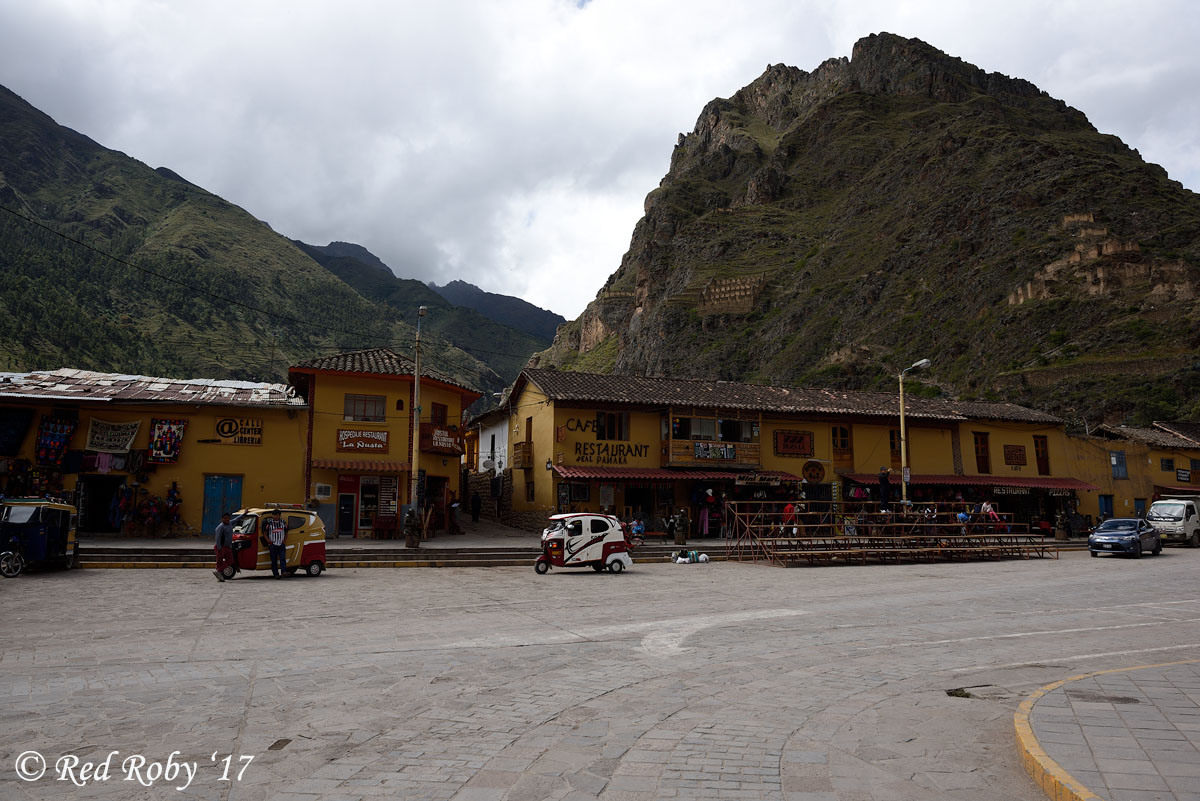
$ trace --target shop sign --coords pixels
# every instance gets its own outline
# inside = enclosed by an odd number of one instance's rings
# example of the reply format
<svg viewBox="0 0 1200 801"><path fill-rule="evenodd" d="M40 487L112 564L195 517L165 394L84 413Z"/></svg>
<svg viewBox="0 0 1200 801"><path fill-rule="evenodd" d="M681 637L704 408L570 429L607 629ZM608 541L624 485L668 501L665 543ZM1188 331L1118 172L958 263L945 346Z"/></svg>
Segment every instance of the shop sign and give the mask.
<svg viewBox="0 0 1200 801"><path fill-rule="evenodd" d="M367 452L386 453L388 449L388 438L389 432L385 430L365 430L339 429L337 433L337 452Z"/></svg>
<svg viewBox="0 0 1200 801"><path fill-rule="evenodd" d="M811 431L778 430L774 431L774 450L776 456L799 457L811 458L814 454L814 435Z"/></svg>
<svg viewBox="0 0 1200 801"><path fill-rule="evenodd" d="M825 478L825 468L820 462L813 460L805 463L802 471L802 475L805 480L811 483L822 483Z"/></svg>
<svg viewBox="0 0 1200 801"><path fill-rule="evenodd" d="M456 428L452 428L439 424L430 424L422 423L420 429L420 450L455 455L461 455L463 451L461 437Z"/></svg>
<svg viewBox="0 0 1200 801"><path fill-rule="evenodd" d="M1191 469L1176 468L1176 480L1181 483L1191 483Z"/></svg>
<svg viewBox="0 0 1200 801"><path fill-rule="evenodd" d="M221 444L246 445L262 445L262 418L221 418L216 421L216 434Z"/></svg>
<svg viewBox="0 0 1200 801"><path fill-rule="evenodd" d="M1026 449L1024 445L1003 445L1004 461L1005 465L1016 465L1023 466L1027 464Z"/></svg>
<svg viewBox="0 0 1200 801"><path fill-rule="evenodd" d="M644 458L648 456L649 448L648 444L631 444L616 442L575 442L574 458L576 463L603 464L627 464L630 458Z"/></svg>
<svg viewBox="0 0 1200 801"><path fill-rule="evenodd" d="M1030 495L1030 489L1026 487L993 487L992 490L994 494L1001 495Z"/></svg>
<svg viewBox="0 0 1200 801"><path fill-rule="evenodd" d="M711 443L703 442L696 442L694 445L694 458L699 459L726 460L732 460L736 459L736 447L732 444Z"/></svg>
<svg viewBox="0 0 1200 801"><path fill-rule="evenodd" d="M1048 494L1052 497L1071 497L1073 494L1073 490L1065 489L1051 489Z"/></svg>
<svg viewBox="0 0 1200 801"><path fill-rule="evenodd" d="M782 481L778 476L762 475L755 473L740 475L735 479L736 486L769 486L776 487L781 485Z"/></svg>

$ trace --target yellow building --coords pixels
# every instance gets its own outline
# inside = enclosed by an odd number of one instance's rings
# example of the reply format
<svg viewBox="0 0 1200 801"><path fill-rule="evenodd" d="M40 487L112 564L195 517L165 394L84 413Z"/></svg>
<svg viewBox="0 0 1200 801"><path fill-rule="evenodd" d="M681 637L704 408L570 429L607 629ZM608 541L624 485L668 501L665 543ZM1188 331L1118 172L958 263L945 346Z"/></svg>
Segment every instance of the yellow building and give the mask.
<svg viewBox="0 0 1200 801"><path fill-rule="evenodd" d="M1099 488L1081 499L1079 513L1097 520L1107 517L1139 517L1144 515L1152 501L1158 497L1174 495L1200 495L1200 424L1155 422L1152 428L1142 428L1103 425L1086 437L1071 437L1069 458L1082 478Z"/></svg>
<svg viewBox="0 0 1200 801"><path fill-rule="evenodd" d="M506 405L511 422L512 520L528 526L557 511L608 511L623 517L644 515L655 528L680 509L695 521L710 489L730 499L779 498L802 490L808 499L839 502L849 498L877 498L879 469L894 468L894 497L901 495L899 403L897 395L526 369L515 382ZM910 497L916 501L993 498L1025 523L1051 519L1065 500L1095 488L1073 474L1063 422L1054 416L1010 404L912 398L905 404Z"/></svg>
<svg viewBox="0 0 1200 801"><path fill-rule="evenodd" d="M40 373L6 375L0 382L0 482L6 495L54 494L78 503L81 531L135 534L211 532L222 512L272 502L303 502L305 403L288 385L209 380L180 380L63 369Z"/></svg>
<svg viewBox="0 0 1200 801"><path fill-rule="evenodd" d="M308 406L302 497L315 504L330 536L392 536L399 523L400 507L411 503L414 362L387 349L372 349L309 360L289 369L289 379ZM430 524L435 531L448 526L447 508L459 491L461 457L463 453L462 411L479 397L479 393L435 372L422 369L419 430L418 492L431 510Z"/></svg>

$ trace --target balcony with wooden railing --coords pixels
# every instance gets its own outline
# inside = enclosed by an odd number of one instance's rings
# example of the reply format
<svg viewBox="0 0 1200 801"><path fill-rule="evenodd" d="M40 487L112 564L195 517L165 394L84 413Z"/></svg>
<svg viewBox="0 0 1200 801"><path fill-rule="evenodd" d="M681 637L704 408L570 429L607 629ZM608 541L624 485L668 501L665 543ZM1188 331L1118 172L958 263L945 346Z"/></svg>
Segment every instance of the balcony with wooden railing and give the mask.
<svg viewBox="0 0 1200 801"><path fill-rule="evenodd" d="M512 469L532 469L535 465L533 444L530 440L513 443L513 447Z"/></svg>

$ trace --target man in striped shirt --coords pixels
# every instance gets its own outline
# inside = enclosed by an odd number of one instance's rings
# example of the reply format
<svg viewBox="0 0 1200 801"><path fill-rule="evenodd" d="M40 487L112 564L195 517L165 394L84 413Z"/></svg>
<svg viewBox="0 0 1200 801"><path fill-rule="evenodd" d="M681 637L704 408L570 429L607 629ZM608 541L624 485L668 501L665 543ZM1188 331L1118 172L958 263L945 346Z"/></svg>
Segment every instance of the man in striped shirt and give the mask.
<svg viewBox="0 0 1200 801"><path fill-rule="evenodd" d="M267 539L270 553L272 574L277 579L286 572L286 548L285 544L287 528L281 517L280 509L274 509L269 517L263 521L263 534Z"/></svg>

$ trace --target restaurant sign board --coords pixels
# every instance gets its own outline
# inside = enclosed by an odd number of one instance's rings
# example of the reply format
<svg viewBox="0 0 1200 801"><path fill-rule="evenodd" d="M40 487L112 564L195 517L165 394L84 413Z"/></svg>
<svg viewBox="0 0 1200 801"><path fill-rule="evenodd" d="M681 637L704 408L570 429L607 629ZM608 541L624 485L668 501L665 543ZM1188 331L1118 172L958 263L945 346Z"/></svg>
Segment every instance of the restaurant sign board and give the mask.
<svg viewBox="0 0 1200 801"><path fill-rule="evenodd" d="M339 429L337 433L337 452L363 452L384 453L388 452L388 430Z"/></svg>

